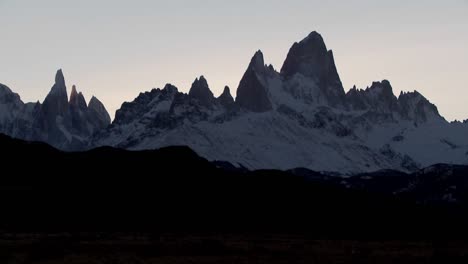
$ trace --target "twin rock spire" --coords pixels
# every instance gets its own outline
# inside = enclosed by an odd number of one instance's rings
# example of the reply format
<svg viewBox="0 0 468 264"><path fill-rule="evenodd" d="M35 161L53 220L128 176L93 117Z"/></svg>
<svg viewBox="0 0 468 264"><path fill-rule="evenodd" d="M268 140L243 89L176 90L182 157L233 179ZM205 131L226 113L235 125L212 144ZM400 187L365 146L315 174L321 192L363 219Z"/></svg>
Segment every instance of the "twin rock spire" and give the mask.
<svg viewBox="0 0 468 264"><path fill-rule="evenodd" d="M188 94L190 98L197 100L202 106L209 107L213 106L217 102L226 107L230 107L234 104L234 100L230 92L230 88L226 85L223 92L218 98L215 98L208 85L207 81L204 76L199 76L201 77L195 79Z"/></svg>

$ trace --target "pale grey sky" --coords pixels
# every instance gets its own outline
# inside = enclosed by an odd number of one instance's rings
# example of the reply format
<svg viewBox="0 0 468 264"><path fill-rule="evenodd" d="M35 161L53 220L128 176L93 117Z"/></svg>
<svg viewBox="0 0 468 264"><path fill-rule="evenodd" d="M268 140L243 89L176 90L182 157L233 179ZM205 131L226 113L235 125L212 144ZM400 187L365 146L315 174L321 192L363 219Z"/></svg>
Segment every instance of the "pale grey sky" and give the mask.
<svg viewBox="0 0 468 264"><path fill-rule="evenodd" d="M219 95L225 85L230 85L234 94L240 79L255 51L261 49L264 53L266 61L279 70L291 45L315 30L322 34L329 49L333 49L339 72L346 90L355 85L362 88L377 80L390 79L397 95L402 90L407 91L418 90L439 107L440 112L449 120L468 118L468 85L465 79L468 74L468 0L395 0L391 1L361 0L336 1L294 0L240 0L232 1L210 0L152 0L119 1L115 0L0 0L0 81L19 93L24 101L42 101L52 86L56 69L63 68L69 90L74 83L89 98L94 94L103 101L112 115L122 102L132 100L140 93L170 82L186 93L195 77L205 75L215 95Z"/></svg>

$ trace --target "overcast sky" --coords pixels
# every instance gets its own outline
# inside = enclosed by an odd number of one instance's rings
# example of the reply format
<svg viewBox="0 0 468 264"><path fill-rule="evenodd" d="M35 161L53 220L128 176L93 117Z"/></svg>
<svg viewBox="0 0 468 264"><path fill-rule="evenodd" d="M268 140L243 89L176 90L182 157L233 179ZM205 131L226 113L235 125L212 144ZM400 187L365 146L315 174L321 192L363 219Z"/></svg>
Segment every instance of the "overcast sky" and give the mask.
<svg viewBox="0 0 468 264"><path fill-rule="evenodd" d="M210 0L172 0L168 1L154 0L78 0L0 0L0 81L22 96L23 101L42 101L52 86L56 69L63 68L69 90L74 83L88 101L93 94L102 100L113 116L123 101L131 101L141 92L170 83L186 93L196 76L204 75L215 95L219 95L225 85L230 85L234 94L242 75L255 51L261 49L264 53L266 63L271 63L279 70L291 45L315 30L322 34L329 49L334 51L337 67L346 90L355 85L364 88L376 80L389 79L394 88L394 92L418 90L439 107L439 111L449 120L468 118L468 0L425 1L397 0L390 1L362 0L355 1L275 0L240 0L232 1Z"/></svg>

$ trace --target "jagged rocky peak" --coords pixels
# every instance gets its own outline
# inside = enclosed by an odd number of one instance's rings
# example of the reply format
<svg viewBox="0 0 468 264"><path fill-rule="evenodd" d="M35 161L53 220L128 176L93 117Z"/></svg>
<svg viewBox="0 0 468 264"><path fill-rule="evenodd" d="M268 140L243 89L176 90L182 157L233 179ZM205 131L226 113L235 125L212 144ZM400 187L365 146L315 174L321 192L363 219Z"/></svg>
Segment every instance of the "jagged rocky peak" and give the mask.
<svg viewBox="0 0 468 264"><path fill-rule="evenodd" d="M380 112L385 112L387 113L397 111L398 105L398 101L393 92L393 88L388 80L384 80L380 82L373 82L371 86L364 89L366 90L358 89L354 86L346 95L347 102L350 107L355 110L372 110Z"/></svg>
<svg viewBox="0 0 468 264"><path fill-rule="evenodd" d="M398 98L398 102L400 107L400 112L405 118L410 119L418 123L422 123L432 121L441 121L445 122L445 120L440 114L436 106L426 99L423 95L416 91L412 92L401 92Z"/></svg>
<svg viewBox="0 0 468 264"><path fill-rule="evenodd" d="M215 98L213 94L209 88L208 84L204 76L200 76L200 78L196 78L192 85L190 90L189 92L189 96L194 99L198 100L199 103L205 106L211 106L214 102Z"/></svg>
<svg viewBox="0 0 468 264"><path fill-rule="evenodd" d="M178 88L177 87L173 85L168 83L168 84L165 85L163 89L164 90L168 92L169 93L176 93L178 92Z"/></svg>
<svg viewBox="0 0 468 264"><path fill-rule="evenodd" d="M51 89L51 90L45 99L43 105L43 110L45 115L50 117L60 115L65 115L68 110L68 97L65 82L64 76L61 69L57 71L55 78L55 83Z"/></svg>
<svg viewBox="0 0 468 264"><path fill-rule="evenodd" d="M74 101L77 98L78 94L76 87L76 85L72 85L72 88L70 96L70 102Z"/></svg>
<svg viewBox="0 0 468 264"><path fill-rule="evenodd" d="M63 74L62 69L59 69L56 74L55 79L55 84L56 84L58 88L61 88L65 87L65 79ZM60 89L61 90L63 89ZM66 89L65 90L66 92Z"/></svg>
<svg viewBox="0 0 468 264"><path fill-rule="evenodd" d="M327 50L326 46L322 37L320 34L314 31L301 41L293 44L281 69L281 75L287 79L292 78L298 74L311 79L315 82L330 105L335 106L343 103L345 94L335 63L333 53L331 50Z"/></svg>
<svg viewBox="0 0 468 264"><path fill-rule="evenodd" d="M365 91L361 89L357 89L356 85L354 85L346 94L346 100L347 104L352 108L350 109L359 110L364 110L368 108L369 106L366 98L364 97Z"/></svg>
<svg viewBox="0 0 468 264"><path fill-rule="evenodd" d="M375 103L376 104L383 104L389 107L394 107L397 103L397 99L393 92L393 88L388 80L384 80L380 82L373 82L371 86L372 87L367 88L366 90L366 94L369 100Z"/></svg>
<svg viewBox="0 0 468 264"><path fill-rule="evenodd" d="M254 55L251 60L249 67L251 69L259 72L263 71L265 67L264 58L263 54L261 50L258 50Z"/></svg>
<svg viewBox="0 0 468 264"><path fill-rule="evenodd" d="M13 93L9 87L5 85L0 83L0 96L2 96L6 94L11 94Z"/></svg>
<svg viewBox="0 0 468 264"><path fill-rule="evenodd" d="M380 82L373 82L372 86L367 89L367 96L370 101L372 106L381 110L392 112L397 110L398 106L398 101L396 97L393 92L393 88L388 80L384 80Z"/></svg>
<svg viewBox="0 0 468 264"><path fill-rule="evenodd" d="M268 96L267 89L268 89L264 83L261 78L262 78L266 68L264 62L263 54L260 50L255 53L252 59L247 70L244 74L239 84L237 91L236 102L238 106L244 109L255 112L264 112L272 110L272 104Z"/></svg>
<svg viewBox="0 0 468 264"><path fill-rule="evenodd" d="M223 93L218 97L218 101L222 104L220 105L226 106L224 107L230 106L234 104L234 100L230 92L230 88L227 86L225 86Z"/></svg>
<svg viewBox="0 0 468 264"><path fill-rule="evenodd" d="M72 87L72 91L71 91L69 103L72 108L77 108L83 110L84 110L87 108L87 104L85 99L82 93L80 92L78 93L74 84Z"/></svg>
<svg viewBox="0 0 468 264"><path fill-rule="evenodd" d="M177 94L179 94L177 87L169 83L164 86L164 89L156 88L149 91L140 93L133 101L129 102L124 102L121 106L115 113L115 118L113 122L115 124L125 124L130 123L138 119L146 112L151 110L154 106L158 104L162 101L167 101L171 102Z"/></svg>
<svg viewBox="0 0 468 264"><path fill-rule="evenodd" d="M22 103L22 102L19 95L18 94L13 92L9 87L3 84L0 84L0 103Z"/></svg>
<svg viewBox="0 0 468 264"><path fill-rule="evenodd" d="M393 94L393 89L389 81L387 80L383 80L380 82L373 82L370 88L368 88L369 92L380 95L381 96L391 98L395 97L394 92Z"/></svg>
<svg viewBox="0 0 468 264"><path fill-rule="evenodd" d="M332 52L327 50L326 46L322 37L320 34L314 31L307 37L301 41L293 44L281 69L281 73L283 76L290 77L298 73L308 77L316 78L320 81L326 81L324 79L328 77L333 79L329 81L335 81L341 83L334 64L334 60Z"/></svg>
<svg viewBox="0 0 468 264"><path fill-rule="evenodd" d="M88 107L90 111L94 111L103 122L103 123L110 124L111 120L110 116L107 111L103 104L99 99L94 96L93 95L90 101Z"/></svg>
<svg viewBox="0 0 468 264"><path fill-rule="evenodd" d="M398 98L394 95L392 86L388 80L384 80L380 82L375 82L364 90L353 87L346 95L347 102L351 109L358 110L369 110L380 113L385 113L398 116L406 120L411 121L417 124L435 120L438 121L446 121L440 115L436 106L431 103L422 95L418 91L410 92L401 92Z"/></svg>

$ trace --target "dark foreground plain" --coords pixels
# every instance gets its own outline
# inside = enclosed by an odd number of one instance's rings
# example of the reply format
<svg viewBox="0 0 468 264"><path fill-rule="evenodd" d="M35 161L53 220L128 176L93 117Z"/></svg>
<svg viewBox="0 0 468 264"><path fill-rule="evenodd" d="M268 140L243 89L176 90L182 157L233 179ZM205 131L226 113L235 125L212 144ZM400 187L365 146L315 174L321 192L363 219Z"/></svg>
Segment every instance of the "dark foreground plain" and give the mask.
<svg viewBox="0 0 468 264"><path fill-rule="evenodd" d="M172 264L183 263L242 263L378 263L465 263L468 259L468 244L460 241L354 240L314 240L301 235L277 234L167 234L150 235L139 233L94 233L68 234L18 234L9 237L4 235L0 242L0 263L20 264L25 263L58 264L64 263L81 264L94 263L98 264L117 263L133 264L152 263Z"/></svg>
<svg viewBox="0 0 468 264"><path fill-rule="evenodd" d="M450 175L438 172L423 184L403 196L393 195L391 183L406 184L408 175L394 173L395 181L389 181L388 176L363 183L359 178L347 181L353 188L345 186L335 179L315 172L249 171L231 168L228 164L208 162L186 147L173 147L151 151L132 152L110 148L102 148L80 153L64 153L41 143L31 143L0 136L0 149L2 160L2 170L0 182L1 230L0 263L425 263L433 261L467 261L468 214L463 200L465 167L452 168ZM447 179L458 187L459 203L446 203L428 199ZM414 183L416 178L410 178L409 182Z"/></svg>

